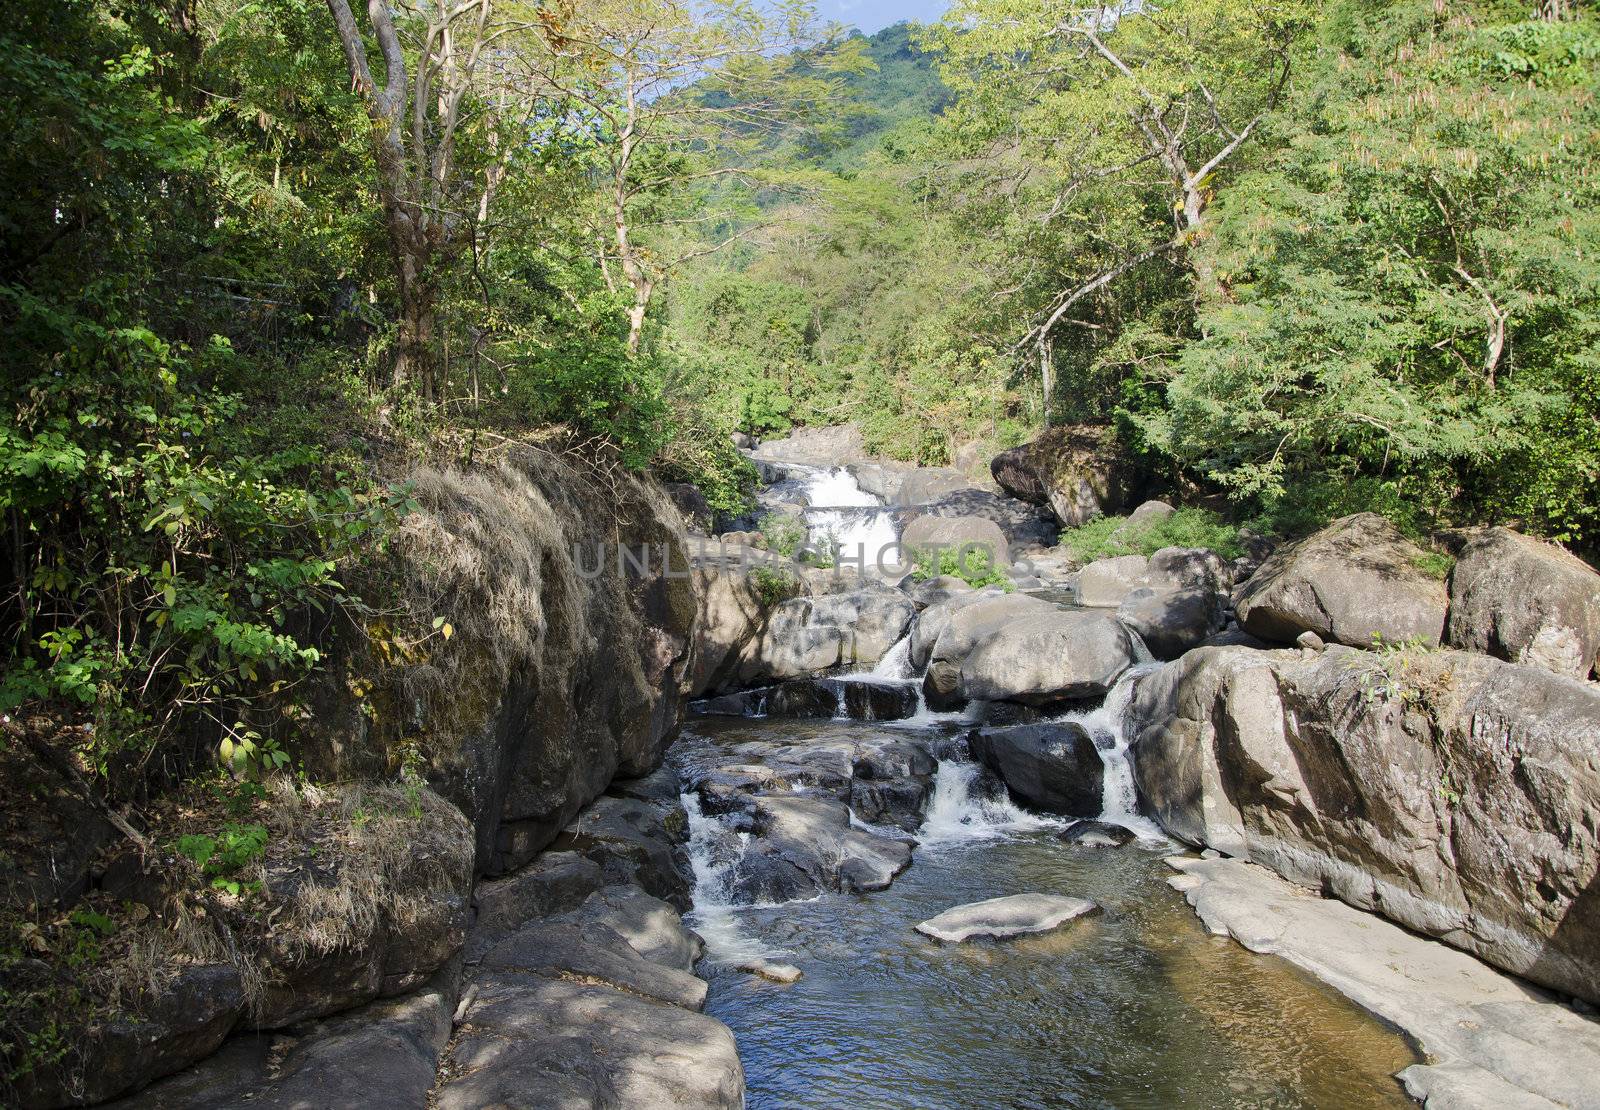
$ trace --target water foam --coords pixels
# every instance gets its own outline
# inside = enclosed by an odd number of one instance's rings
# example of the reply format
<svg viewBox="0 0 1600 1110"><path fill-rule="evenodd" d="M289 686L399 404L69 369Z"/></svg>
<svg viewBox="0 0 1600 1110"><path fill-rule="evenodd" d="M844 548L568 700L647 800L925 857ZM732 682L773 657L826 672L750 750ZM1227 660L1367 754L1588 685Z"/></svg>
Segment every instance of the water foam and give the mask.
<svg viewBox="0 0 1600 1110"><path fill-rule="evenodd" d="M1145 662L1129 668L1097 708L1068 714L1057 720L1062 723L1077 723L1093 738L1104 764L1102 811L1100 820L1127 828L1141 839L1155 843L1167 843L1168 839L1157 824L1138 813L1137 793L1130 754L1131 742L1131 709L1137 681L1161 667L1157 662Z"/></svg>
<svg viewBox="0 0 1600 1110"><path fill-rule="evenodd" d="M778 958L784 955L745 932L738 911L756 907L735 905L732 888L738 862L742 857L748 834L736 832L704 813L697 795L685 792L680 798L688 816L690 838L688 847L694 876L693 908L685 919L705 941L707 957L717 964L737 964Z"/></svg>
<svg viewBox="0 0 1600 1110"><path fill-rule="evenodd" d="M938 763L933 795L917 838L923 847L937 847L1004 838L1012 835L1065 828L1068 822L1029 813L1014 804L1003 790L998 797L988 798L975 794L972 788L980 773L977 765L967 761L943 760Z"/></svg>

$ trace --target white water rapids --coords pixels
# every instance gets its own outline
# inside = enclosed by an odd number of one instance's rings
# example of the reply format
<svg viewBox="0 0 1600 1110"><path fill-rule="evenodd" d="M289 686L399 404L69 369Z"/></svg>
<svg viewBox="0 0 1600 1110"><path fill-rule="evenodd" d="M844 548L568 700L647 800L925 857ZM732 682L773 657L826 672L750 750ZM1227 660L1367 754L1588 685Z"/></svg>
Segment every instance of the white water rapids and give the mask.
<svg viewBox="0 0 1600 1110"><path fill-rule="evenodd" d="M843 468L816 471L806 479L804 486L806 505L804 515L809 531L811 548L820 552L836 549L848 561L864 560L866 566L872 566L882 558L893 562L899 537L893 516L878 498L862 489L853 475Z"/></svg>

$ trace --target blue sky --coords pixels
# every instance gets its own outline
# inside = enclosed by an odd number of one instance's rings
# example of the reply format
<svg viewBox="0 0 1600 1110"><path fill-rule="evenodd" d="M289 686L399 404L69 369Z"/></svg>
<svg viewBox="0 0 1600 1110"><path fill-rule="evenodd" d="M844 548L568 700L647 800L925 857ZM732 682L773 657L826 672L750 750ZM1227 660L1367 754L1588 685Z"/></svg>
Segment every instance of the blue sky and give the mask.
<svg viewBox="0 0 1600 1110"><path fill-rule="evenodd" d="M938 18L949 6L948 0L819 0L818 13L825 19L856 26L869 34L902 20L916 20L927 22Z"/></svg>

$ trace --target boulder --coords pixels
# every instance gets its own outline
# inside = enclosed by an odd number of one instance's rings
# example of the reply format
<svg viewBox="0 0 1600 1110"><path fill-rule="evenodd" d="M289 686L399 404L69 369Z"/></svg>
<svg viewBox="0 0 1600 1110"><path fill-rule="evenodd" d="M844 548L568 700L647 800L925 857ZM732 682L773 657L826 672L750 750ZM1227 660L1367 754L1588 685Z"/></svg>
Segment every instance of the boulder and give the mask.
<svg viewBox="0 0 1600 1110"><path fill-rule="evenodd" d="M922 516L910 522L902 534L901 545L909 560L914 560L917 553L927 550L952 551L965 561L980 551L988 553L991 567L1001 567L1009 564L1009 547L1005 534L993 520L977 516L954 517Z"/></svg>
<svg viewBox="0 0 1600 1110"><path fill-rule="evenodd" d="M1050 507L1063 527L1077 527L1097 517L1120 512L1133 501L1137 480L1132 466L1121 451L1111 428L1086 425L1073 425L1050 429L1033 442L995 457L990 469L998 485L1014 498Z"/></svg>
<svg viewBox="0 0 1600 1110"><path fill-rule="evenodd" d="M974 588L963 579L954 576L942 575L914 584L909 591L909 595L919 610L924 610L947 601L955 597L974 593Z"/></svg>
<svg viewBox="0 0 1600 1110"><path fill-rule="evenodd" d="M896 491L888 500L891 504L908 508L932 504L958 493L976 490L964 474L952 469L936 468L913 468L909 473L905 474Z"/></svg>
<svg viewBox="0 0 1600 1110"><path fill-rule="evenodd" d="M1539 669L1454 651L1412 651L1394 659L1333 646L1322 653L1208 647L1191 653L1139 684L1134 694L1133 719L1143 722L1133 750L1138 790L1169 834L1265 865L1286 878L1442 940L1545 987L1600 1002L1600 836L1594 817L1600 810L1600 688Z"/></svg>
<svg viewBox="0 0 1600 1110"><path fill-rule="evenodd" d="M1118 619L1139 635L1156 660L1174 660L1223 629L1225 622L1222 600L1213 590L1201 588L1159 590L1145 587L1129 593L1117 611Z"/></svg>
<svg viewBox="0 0 1600 1110"><path fill-rule="evenodd" d="M1117 608L1132 593L1148 584L1149 561L1145 556L1129 555L1098 560L1083 568L1078 579L1078 600L1081 605L1098 608Z"/></svg>
<svg viewBox="0 0 1600 1110"><path fill-rule="evenodd" d="M798 590L793 580L776 572L763 578L754 569L768 564L766 554L753 547L724 544L708 548L704 557L697 559L692 574L698 608L695 660L691 675L691 695L698 697L723 688L736 678L742 658L755 650L776 605ZM776 584L779 592L776 597L769 591L768 583Z"/></svg>
<svg viewBox="0 0 1600 1110"><path fill-rule="evenodd" d="M981 639L960 662L958 692L963 700L1012 701L1038 706L1103 697L1135 660L1135 647L1126 627L1109 614L1084 611L1056 610L1010 620Z"/></svg>
<svg viewBox="0 0 1600 1110"><path fill-rule="evenodd" d="M904 593L879 583L869 583L848 592L790 599L775 608L758 643L748 649L739 669L740 680L746 684L820 675L842 668L871 669L906 634L916 610Z"/></svg>
<svg viewBox="0 0 1600 1110"><path fill-rule="evenodd" d="M480 966L491 971L516 971L608 985L629 993L699 1012L705 1007L707 984L688 972L647 960L618 933L598 921L555 923L535 921L505 939L486 953Z"/></svg>
<svg viewBox="0 0 1600 1110"><path fill-rule="evenodd" d="M1146 573L1146 584L1156 588L1186 589L1197 588L1219 591L1230 588L1233 583L1231 568L1217 553L1209 549L1169 547L1157 551L1151 556Z"/></svg>
<svg viewBox="0 0 1600 1110"><path fill-rule="evenodd" d="M1128 517L1124 528L1145 526L1157 523L1175 514L1177 510L1173 505L1161 500L1149 500L1139 505Z"/></svg>
<svg viewBox="0 0 1600 1110"><path fill-rule="evenodd" d="M976 517L994 522L1011 545L1053 545L1059 537L1059 529L1048 511L1022 501L981 489L963 488L945 493L916 505L904 506L901 512L902 523L907 525L917 519L930 516L947 518Z"/></svg>
<svg viewBox="0 0 1600 1110"><path fill-rule="evenodd" d="M1099 849L1123 847L1133 842L1136 838L1134 833L1125 827L1096 820L1080 820L1059 835L1059 840L1082 848Z"/></svg>
<svg viewBox="0 0 1600 1110"><path fill-rule="evenodd" d="M1053 931L1072 921L1097 911L1096 903L1083 899L1034 893L997 898L955 907L917 925L917 931L934 939L950 943L962 943L977 937L1001 939Z"/></svg>
<svg viewBox="0 0 1600 1110"><path fill-rule="evenodd" d="M766 440L752 450L752 459L762 462L817 467L837 467L866 460L864 440L860 428L853 424L835 426L799 428L786 437Z"/></svg>
<svg viewBox="0 0 1600 1110"><path fill-rule="evenodd" d="M1377 514L1365 513L1340 519L1321 531L1278 550L1237 593L1235 603L1241 625L1251 634L1272 642L1292 644L1303 631L1314 631L1326 642L1371 648L1378 637L1389 644L1417 640L1434 647L1442 641L1449 601L1445 585L1425 569L1426 553L1405 538L1393 524Z"/></svg>
<svg viewBox="0 0 1600 1110"><path fill-rule="evenodd" d="M493 970L478 978L449 1052L432 1104L443 1110L477 1110L490 1106L510 1110L542 1110L549 1107L598 1106L739 1110L744 1104L743 1075L732 1032L719 1021L684 1008L601 985L515 971Z"/></svg>
<svg viewBox="0 0 1600 1110"><path fill-rule="evenodd" d="M815 895L828 890L856 893L883 890L911 864L911 847L902 840L886 838L852 826L849 809L841 802L819 796L760 796L755 799L755 831L736 870L735 892L741 900L782 902Z"/></svg>
<svg viewBox="0 0 1600 1110"><path fill-rule="evenodd" d="M930 706L937 709L953 708L961 702L961 668L967 657L981 642L1020 618L1062 611L1059 606L1024 594L992 594L980 593L968 605L965 598L957 598L924 614L912 643L912 664L918 666L918 657L929 641L923 629L925 623L939 632L927 652L924 692Z"/></svg>
<svg viewBox="0 0 1600 1110"><path fill-rule="evenodd" d="M1083 818L1097 817L1102 813L1104 765L1093 739L1083 727L1074 723L1043 723L973 731L967 740L973 759L995 772L1015 798L1035 808L1062 815Z"/></svg>
<svg viewBox="0 0 1600 1110"><path fill-rule="evenodd" d="M1583 561L1565 551L1504 528L1492 528L1470 539L1460 554L1451 577L1447 641L1453 646L1585 680L1600 667L1600 574Z"/></svg>
<svg viewBox="0 0 1600 1110"><path fill-rule="evenodd" d="M979 591L970 589L964 590L949 590L943 598L932 600L926 609L917 617L910 635L908 662L914 672L923 671L928 665L935 645L955 613L971 605L1007 596L999 588L989 588Z"/></svg>
<svg viewBox="0 0 1600 1110"><path fill-rule="evenodd" d="M622 884L609 886L592 894L580 906L550 920L556 922L597 923L619 935L646 960L685 972L691 972L702 954L704 946L699 937L685 927L677 908L630 885Z"/></svg>
<svg viewBox="0 0 1600 1110"><path fill-rule="evenodd" d="M687 815L680 803L652 803L629 798L603 797L586 809L557 837L552 850L579 854L597 865L610 883L628 883L687 911L691 904L690 893L693 883L692 866L684 845L688 839Z"/></svg>

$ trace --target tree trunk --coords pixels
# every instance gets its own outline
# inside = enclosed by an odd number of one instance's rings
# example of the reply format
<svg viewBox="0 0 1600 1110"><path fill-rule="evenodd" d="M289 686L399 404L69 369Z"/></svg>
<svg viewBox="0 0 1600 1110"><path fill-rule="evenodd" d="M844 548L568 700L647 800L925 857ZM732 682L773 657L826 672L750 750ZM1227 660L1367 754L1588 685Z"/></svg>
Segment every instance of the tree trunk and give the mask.
<svg viewBox="0 0 1600 1110"><path fill-rule="evenodd" d="M432 348L436 310L437 295L428 276L430 253L422 246L396 243L397 267L397 290L400 307L392 381L396 389L412 382L425 401L434 399L434 364Z"/></svg>

